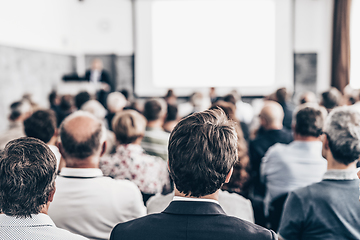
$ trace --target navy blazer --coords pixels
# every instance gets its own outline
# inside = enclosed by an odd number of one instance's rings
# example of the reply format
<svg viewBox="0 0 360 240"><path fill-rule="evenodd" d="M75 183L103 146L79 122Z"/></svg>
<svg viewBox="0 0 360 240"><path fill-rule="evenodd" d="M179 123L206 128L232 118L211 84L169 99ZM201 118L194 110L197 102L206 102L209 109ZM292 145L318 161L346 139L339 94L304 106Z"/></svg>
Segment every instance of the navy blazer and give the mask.
<svg viewBox="0 0 360 240"><path fill-rule="evenodd" d="M235 217L227 216L219 204L209 202L187 201L172 201L168 207L161 213L157 214L151 214L144 217L116 225L112 231L110 240L117 240L121 239L134 240L142 239L151 240L167 239L182 240L201 240L224 239L229 240L234 239L241 240L260 240L277 239L276 234L272 231L244 220Z"/></svg>

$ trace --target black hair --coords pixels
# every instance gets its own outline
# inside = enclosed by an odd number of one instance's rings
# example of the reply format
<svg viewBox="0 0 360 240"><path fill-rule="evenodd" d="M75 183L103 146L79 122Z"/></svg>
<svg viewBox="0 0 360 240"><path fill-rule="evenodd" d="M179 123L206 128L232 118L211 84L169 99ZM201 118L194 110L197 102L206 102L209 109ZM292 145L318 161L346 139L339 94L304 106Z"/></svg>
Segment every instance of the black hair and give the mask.
<svg viewBox="0 0 360 240"><path fill-rule="evenodd" d="M39 110L34 113L28 118L24 121L24 129L26 136L31 137L33 137L41 140L46 143L48 143L54 135L56 130L57 122L56 116L54 111L50 110Z"/></svg>

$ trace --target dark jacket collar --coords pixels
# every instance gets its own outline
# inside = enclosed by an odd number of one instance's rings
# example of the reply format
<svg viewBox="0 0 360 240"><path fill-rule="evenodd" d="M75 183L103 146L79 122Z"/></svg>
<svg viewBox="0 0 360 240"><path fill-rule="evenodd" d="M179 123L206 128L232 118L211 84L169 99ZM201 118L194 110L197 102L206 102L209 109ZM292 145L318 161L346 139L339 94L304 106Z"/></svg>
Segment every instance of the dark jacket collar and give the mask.
<svg viewBox="0 0 360 240"><path fill-rule="evenodd" d="M226 214L219 204L210 202L206 202L184 201L172 201L168 207L162 212L165 213L171 214L190 215L219 215L223 214L226 215Z"/></svg>

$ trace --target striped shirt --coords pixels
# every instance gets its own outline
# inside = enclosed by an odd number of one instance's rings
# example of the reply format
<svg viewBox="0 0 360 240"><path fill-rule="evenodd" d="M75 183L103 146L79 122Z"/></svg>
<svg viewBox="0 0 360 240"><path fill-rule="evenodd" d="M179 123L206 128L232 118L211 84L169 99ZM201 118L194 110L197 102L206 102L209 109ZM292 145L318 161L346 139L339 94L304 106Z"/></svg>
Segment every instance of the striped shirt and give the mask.
<svg viewBox="0 0 360 240"><path fill-rule="evenodd" d="M167 148L170 134L166 132L161 128L151 128L147 127L141 145L144 149L149 155L158 156L162 158L163 160L167 161L168 159L168 150Z"/></svg>

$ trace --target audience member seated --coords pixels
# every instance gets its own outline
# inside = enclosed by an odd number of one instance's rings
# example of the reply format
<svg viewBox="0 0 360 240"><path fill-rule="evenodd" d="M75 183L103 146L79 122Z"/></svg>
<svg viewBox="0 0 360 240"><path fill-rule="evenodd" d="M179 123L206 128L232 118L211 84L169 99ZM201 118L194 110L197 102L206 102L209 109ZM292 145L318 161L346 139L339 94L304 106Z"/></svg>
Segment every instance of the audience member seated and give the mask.
<svg viewBox="0 0 360 240"><path fill-rule="evenodd" d="M322 177L326 171L327 167L327 162L321 155L322 144L320 140L320 136L322 132L323 125L327 114L326 109L314 104L305 104L300 106L294 116L293 123L294 124L293 131L294 141L288 145L284 144L278 143L271 147L269 149L262 160L261 167L261 176L262 180L266 186L266 191L264 203L265 216L269 216L272 223L272 229L276 232L280 219L274 220L274 216L269 215L269 208L271 203L276 199L289 192L309 185L313 183L321 181ZM281 217L281 212L275 215ZM282 207L280 206L280 212Z"/></svg>
<svg viewBox="0 0 360 240"><path fill-rule="evenodd" d="M158 99L151 99L146 102L144 108L144 115L147 120L146 130L141 145L145 150L148 154L161 157L163 160L168 161L168 151L167 149L169 137L169 133L165 132L162 127L163 126L166 115L167 106L165 101L162 99L156 98Z"/></svg>
<svg viewBox="0 0 360 240"><path fill-rule="evenodd" d="M57 94L56 91L53 91L49 94L48 99L49 99L50 109L54 111L57 117L57 120L60 113L60 106L59 108L60 103L60 99Z"/></svg>
<svg viewBox="0 0 360 240"><path fill-rule="evenodd" d="M56 227L54 223L47 214L49 206L53 199L55 188L56 158L46 144L39 140L34 138L20 138L9 142L6 146L0 158L0 240L17 240L21 239L34 240L61 240L65 239L74 240L85 240L85 238Z"/></svg>
<svg viewBox="0 0 360 240"><path fill-rule="evenodd" d="M229 119L236 123L235 125L235 129L237 133L238 141L238 161L234 165L233 169L233 173L229 182L224 184L221 188L230 192L234 192L240 194L244 196L248 196L248 189L246 184L249 179L248 167L249 165L249 160L247 144L243 136L243 133L240 127L239 121L237 119L235 115L235 106L231 103L220 100L214 103L210 109L214 109L221 108L225 113Z"/></svg>
<svg viewBox="0 0 360 240"><path fill-rule="evenodd" d="M360 113L350 107L340 107L333 110L330 114L325 123L324 128L322 153L328 162L328 169L324 176L322 181L294 191L290 193L285 204L280 226L279 233L282 239L304 239L308 240L323 239L360 239L359 181L357 177L356 163L360 156Z"/></svg>
<svg viewBox="0 0 360 240"><path fill-rule="evenodd" d="M241 128L243 133L243 136L247 143L248 142L249 142L250 133L248 125L244 122L239 120L236 121L239 122ZM223 100L226 102L232 103L235 107L235 112L237 112L236 102L237 103L235 96L233 94L229 94L225 96L224 96ZM236 113L234 113L234 117L237 119L239 119L236 115Z"/></svg>
<svg viewBox="0 0 360 240"><path fill-rule="evenodd" d="M105 118L107 114L107 111L99 101L95 100L90 100L83 104L81 110L88 112L89 112L94 115L97 119L104 123L104 125L107 125L107 122ZM115 134L111 131L107 129L106 132L106 141L107 145L106 148L105 155L111 154L115 152L116 140Z"/></svg>
<svg viewBox="0 0 360 240"><path fill-rule="evenodd" d="M111 156L102 158L100 162L100 169L103 171L104 175L117 179L127 179L135 183L143 194L144 198L144 203L151 196L157 193L161 193L165 185L169 186L169 177L166 162L159 157L148 155L146 154L140 144L144 135L146 126L146 118L134 110L124 110L116 115L113 120L113 128L118 144L116 148L116 153Z"/></svg>
<svg viewBox="0 0 360 240"><path fill-rule="evenodd" d="M235 90L234 90L230 93L235 97L236 103L236 116L239 121L244 123L248 125L248 127L251 123L254 117L254 110L251 104L242 101L241 95Z"/></svg>
<svg viewBox="0 0 360 240"><path fill-rule="evenodd" d="M244 220L254 223L254 218L252 206L250 200L247 199L235 193L229 193L228 191L224 191L220 190L218 196L218 201L225 213L229 216L237 217ZM163 212L168 206L173 199L175 193L173 192L166 195L157 194L149 199L147 203L147 214L159 213Z"/></svg>
<svg viewBox="0 0 360 240"><path fill-rule="evenodd" d="M291 132L283 128L282 122L283 122L284 113L281 105L276 102L272 101L266 101L259 115L261 128L260 128L255 139L250 142L249 147L249 152L251 168L251 173L254 183L255 191L261 195L262 195L264 190L262 185L260 182L260 164L262 159L266 152L270 147L276 143L281 143L288 144L293 140Z"/></svg>
<svg viewBox="0 0 360 240"><path fill-rule="evenodd" d="M170 105L177 105L177 97L172 89L169 89L167 93L164 98L167 104Z"/></svg>
<svg viewBox="0 0 360 240"><path fill-rule="evenodd" d="M31 105L25 100L21 100L23 101L14 102L10 107L10 111L9 120L10 122L9 127L6 131L1 133L0 136L0 150L4 148L7 143L11 140L25 136L23 123L25 119L27 119L31 114Z"/></svg>
<svg viewBox="0 0 360 240"><path fill-rule="evenodd" d="M107 98L107 105L108 113L106 117L107 121L107 127L110 129L108 130L112 130L112 120L113 118L116 114L117 113L121 112L127 104L127 101L125 97L119 92L112 92L114 93L110 93Z"/></svg>
<svg viewBox="0 0 360 240"><path fill-rule="evenodd" d="M250 197L252 201L254 210L255 222L260 225L265 226L266 222L266 219L264 215L263 200L265 193L265 187L260 180L260 163L267 150L276 143L281 143L288 144L293 140L291 132L284 128L282 124L284 115L281 105L274 101L266 101L264 104L259 116L261 126L254 140L250 141L249 148L250 165L251 167Z"/></svg>
<svg viewBox="0 0 360 240"><path fill-rule="evenodd" d="M49 214L57 226L87 237L91 239L108 239L112 228L116 223L123 222L143 216L146 212L139 189L135 184L127 180L116 180L108 177L104 177L102 172L99 168L100 157L104 154L106 146L106 130L102 123L91 114L86 112L78 111L67 117L62 124L60 128L61 143L59 144L59 148L66 163L66 167L62 169L56 181L56 192L52 205L49 209Z"/></svg>
<svg viewBox="0 0 360 240"><path fill-rule="evenodd" d="M59 114L57 117L57 121L59 127L61 123L68 115L69 115L74 112L75 108L74 103L73 96L69 95L65 95L61 97L61 99L59 107Z"/></svg>
<svg viewBox="0 0 360 240"><path fill-rule="evenodd" d="M312 92L310 91L307 91L303 92L300 96L299 100L299 104L312 103L316 104L318 103L316 95Z"/></svg>
<svg viewBox="0 0 360 240"><path fill-rule="evenodd" d="M24 121L24 130L27 137L31 137L36 138L42 141L47 144L54 154L56 158L57 162L57 170L59 167L61 156L59 150L56 145L58 136L57 131L57 121L55 112L52 110L39 110L34 112L31 116Z"/></svg>
<svg viewBox="0 0 360 240"><path fill-rule="evenodd" d="M163 126L163 128L166 132L171 133L171 132L178 122L179 121L178 116L178 109L177 105L168 104L167 108L167 112L165 122Z"/></svg>
<svg viewBox="0 0 360 240"><path fill-rule="evenodd" d="M329 112L336 107L341 106L342 96L341 92L337 89L333 87L328 91L324 92L321 94L321 98L320 105L324 106L327 110Z"/></svg>
<svg viewBox="0 0 360 240"><path fill-rule="evenodd" d="M91 97L89 93L85 91L79 93L74 97L75 103L75 105L78 110L80 110L84 103L85 103L91 99Z"/></svg>
<svg viewBox="0 0 360 240"><path fill-rule="evenodd" d="M289 96L288 92L286 88L279 88L275 93L275 100L282 106L284 113L283 126L288 129L291 130L292 118L294 107L288 100Z"/></svg>
<svg viewBox="0 0 360 240"><path fill-rule="evenodd" d="M219 204L218 199L220 188L224 183L229 181L232 173L232 167L237 160L237 135L234 127L222 110L218 109L195 113L181 121L172 131L169 143L169 167L171 176L175 184L175 196L169 206L161 213L148 215L142 218L118 224L112 231L110 240L123 239L130 239L134 240L141 239L196 239L200 240L223 239L254 239L258 240L267 239L277 239L275 233L249 222L235 217L227 216Z"/></svg>

